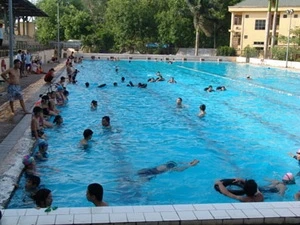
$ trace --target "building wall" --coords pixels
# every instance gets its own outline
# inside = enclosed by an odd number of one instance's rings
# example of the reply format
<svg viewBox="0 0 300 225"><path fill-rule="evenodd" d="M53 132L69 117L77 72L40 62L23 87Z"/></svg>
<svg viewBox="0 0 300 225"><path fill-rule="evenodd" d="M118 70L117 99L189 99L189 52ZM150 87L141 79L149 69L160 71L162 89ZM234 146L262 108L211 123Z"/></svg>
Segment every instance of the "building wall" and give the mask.
<svg viewBox="0 0 300 225"><path fill-rule="evenodd" d="M16 29L15 32L16 35L26 35L32 38L34 38L35 34L35 24L32 22L25 22L25 31L23 28L23 22L20 22L20 34L18 34L18 32Z"/></svg>
<svg viewBox="0 0 300 225"><path fill-rule="evenodd" d="M241 54L244 48L248 45L259 49L263 49L265 41L266 34L266 30L256 30L255 27L256 20L267 20L267 8L233 8L229 7L229 10L232 14L231 20L230 39L230 46L235 48L238 54ZM287 8L278 8L279 23L276 30L277 35L288 36L290 21L291 23L291 29L293 29L300 26L300 0L299 3L299 7L294 8L294 13L292 17L286 13ZM235 25L234 22L236 16L241 16L241 25ZM272 29L272 25L273 21L271 21L270 27L270 31L269 44L271 44ZM286 44L278 42L278 45L284 45ZM239 44L237 40L240 34L240 39ZM272 9L272 16L274 9Z"/></svg>

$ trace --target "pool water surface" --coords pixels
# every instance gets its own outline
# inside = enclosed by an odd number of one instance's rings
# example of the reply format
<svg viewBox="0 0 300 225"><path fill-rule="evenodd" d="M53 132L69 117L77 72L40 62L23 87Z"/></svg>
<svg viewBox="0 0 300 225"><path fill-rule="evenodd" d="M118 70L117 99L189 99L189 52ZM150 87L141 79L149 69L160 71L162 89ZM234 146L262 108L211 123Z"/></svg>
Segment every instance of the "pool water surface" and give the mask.
<svg viewBox="0 0 300 225"><path fill-rule="evenodd" d="M85 197L87 184L95 182L101 183L104 188L104 200L112 206L132 205L218 203L235 202L213 190L214 182L219 179L237 177L255 179L260 186L268 185L267 179L281 179L286 172L292 172L295 176L299 171L298 163L287 154L300 148L299 137L300 108L299 73L273 68L252 66L243 64L206 62L176 62L170 65L164 62L142 61L87 61L75 66L80 72L77 76L77 85L68 84L67 88L70 93L68 105L61 108L64 126L46 130L49 158L47 162L38 162L38 170L43 185L53 191L53 205L60 207L83 207L92 205ZM137 171L144 168L151 168L169 161L188 162L194 159L200 160L199 164L181 172L166 172L148 180L142 179L137 175ZM296 185L290 185L283 198L275 193L265 194L265 201L292 201L294 195L299 188L299 177L296 177ZM23 208L34 207L32 202L22 203L23 189L19 188L16 192L7 208ZM84 150L78 146L85 128L93 129L94 134L88 149ZM155 77L158 70L167 80L171 77L175 77L176 84L164 82L146 83L149 77ZM227 90L208 93L202 90L209 85L216 86L226 86ZM102 116L110 116L112 130L103 129L101 125ZM207 115L202 118L197 117L200 104L205 104ZM147 88L127 87L129 81L147 84ZM92 100L98 100L98 108L94 112L89 108ZM176 108L176 100L180 96L183 100L183 108ZM24 186L25 178L21 177L20 186ZM85 87L85 81L90 83L89 89ZM107 85L103 88L97 88L102 83ZM121 77L125 77L125 82L121 84ZM119 66L119 72L115 71L115 66ZM114 82L118 83L117 87L112 86ZM249 74L252 79L245 79Z"/></svg>

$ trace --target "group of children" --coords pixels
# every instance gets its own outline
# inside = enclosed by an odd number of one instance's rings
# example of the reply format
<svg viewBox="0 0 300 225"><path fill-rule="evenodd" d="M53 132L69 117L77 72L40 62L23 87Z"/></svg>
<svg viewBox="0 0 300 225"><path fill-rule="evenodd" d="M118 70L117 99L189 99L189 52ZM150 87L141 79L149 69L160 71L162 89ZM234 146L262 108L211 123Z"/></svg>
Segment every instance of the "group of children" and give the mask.
<svg viewBox="0 0 300 225"><path fill-rule="evenodd" d="M57 208L51 206L53 200L51 191L40 184L41 180L37 172L36 165L36 161L44 161L48 159L48 144L44 130L56 126L61 126L63 122L63 119L60 114L60 110L57 109L57 106L64 106L68 101L68 96L69 92L67 91L65 86L66 78L62 76L57 83L48 82L50 83L49 93L40 95L40 100L35 103L31 123L31 135L35 142L32 150L29 154L24 156L22 162L24 166L24 171L26 182L24 189L24 193L23 202L29 202L33 200L38 208L46 208L47 213L48 212ZM86 196L88 201L90 201L97 206L105 206L108 204L102 200L103 196L103 187L97 183L93 183L88 186ZM91 138L93 133L90 129L86 129L83 134L85 138L80 142L84 147ZM106 115L102 120L103 126L110 127L110 118ZM93 107L97 108L97 102L93 101ZM71 81L69 78L69 82L74 84L71 76ZM69 57L69 63L73 62Z"/></svg>

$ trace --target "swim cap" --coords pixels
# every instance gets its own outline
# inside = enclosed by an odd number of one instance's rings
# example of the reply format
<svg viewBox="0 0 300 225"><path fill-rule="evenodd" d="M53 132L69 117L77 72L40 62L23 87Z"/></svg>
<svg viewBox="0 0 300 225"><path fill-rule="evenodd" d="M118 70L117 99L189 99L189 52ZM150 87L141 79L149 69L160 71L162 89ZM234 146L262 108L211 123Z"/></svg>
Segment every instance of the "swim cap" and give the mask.
<svg viewBox="0 0 300 225"><path fill-rule="evenodd" d="M26 166L32 164L34 162L34 158L32 156L28 155L27 155L23 157L23 159L22 163Z"/></svg>
<svg viewBox="0 0 300 225"><path fill-rule="evenodd" d="M300 154L300 150L299 148L296 152L296 154Z"/></svg>
<svg viewBox="0 0 300 225"><path fill-rule="evenodd" d="M283 176L282 181L287 182L289 182L294 181L294 177L292 173L289 172L287 173Z"/></svg>

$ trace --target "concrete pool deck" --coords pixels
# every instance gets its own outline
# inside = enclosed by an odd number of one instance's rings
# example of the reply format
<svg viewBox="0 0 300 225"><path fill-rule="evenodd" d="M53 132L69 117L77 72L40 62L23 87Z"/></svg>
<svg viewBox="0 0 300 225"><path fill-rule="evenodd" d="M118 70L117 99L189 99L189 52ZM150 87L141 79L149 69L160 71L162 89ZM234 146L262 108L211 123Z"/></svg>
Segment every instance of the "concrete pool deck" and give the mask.
<svg viewBox="0 0 300 225"><path fill-rule="evenodd" d="M173 225L186 224L300 224L300 202L265 202L263 203L240 203L208 204L178 205L133 206L96 207L76 208L59 208L46 214L43 209L2 209L3 215L0 225L45 224L147 224L152 225L169 224ZM17 116L21 117L20 121L0 144L0 155L2 158L0 168L0 177L1 181L0 194L0 204L4 207L8 199L14 188L12 184L17 182L20 173L23 167L21 162L22 156L26 154L33 142L30 136L29 123L30 125L31 115L24 115L18 113ZM31 108L39 95L47 90L48 86L44 84L43 79L39 79L33 84L24 89L27 107ZM56 71L63 72L64 65L58 65ZM0 128L2 133L2 126Z"/></svg>

